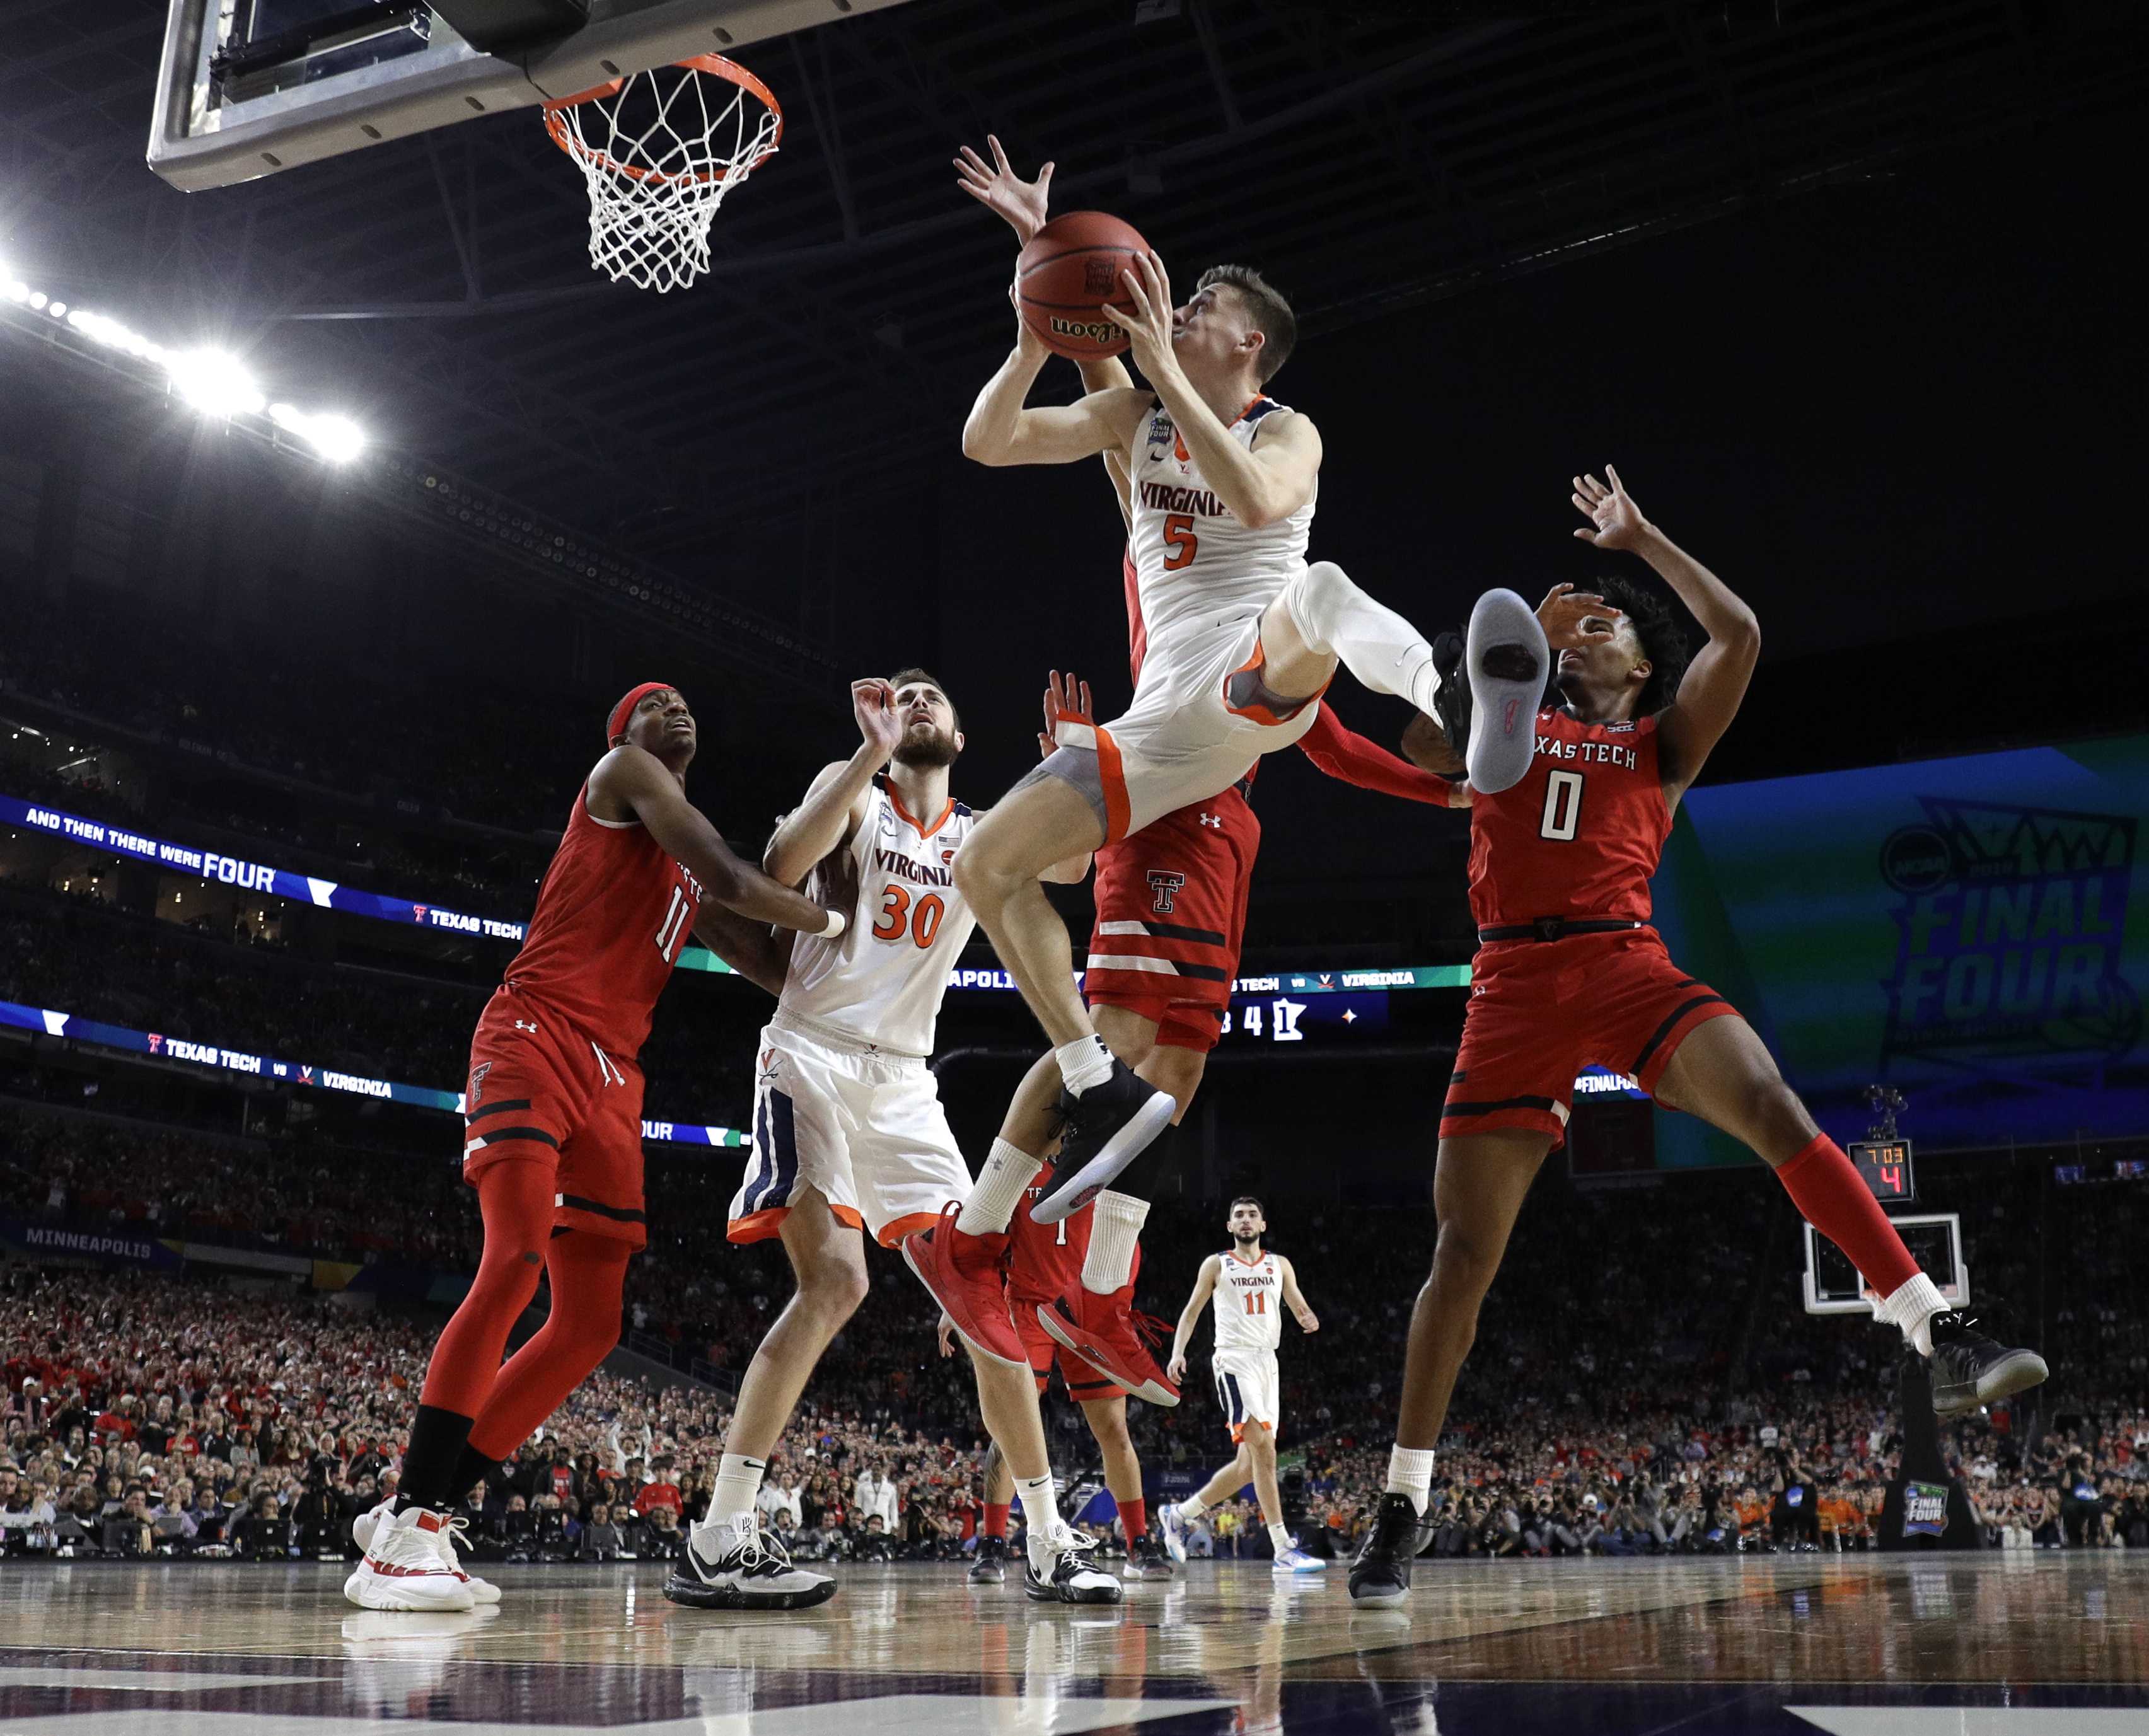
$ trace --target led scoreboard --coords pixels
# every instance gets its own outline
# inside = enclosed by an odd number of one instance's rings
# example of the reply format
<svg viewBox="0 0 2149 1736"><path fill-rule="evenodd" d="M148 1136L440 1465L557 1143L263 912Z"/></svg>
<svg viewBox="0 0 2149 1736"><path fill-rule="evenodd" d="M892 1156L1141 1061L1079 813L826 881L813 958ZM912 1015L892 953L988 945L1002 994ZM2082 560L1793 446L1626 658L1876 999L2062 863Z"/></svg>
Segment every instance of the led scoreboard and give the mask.
<svg viewBox="0 0 2149 1736"><path fill-rule="evenodd" d="M1882 1206L1913 1203L1916 1198L1910 1142L1895 1137L1854 1142L1845 1148L1855 1167Z"/></svg>

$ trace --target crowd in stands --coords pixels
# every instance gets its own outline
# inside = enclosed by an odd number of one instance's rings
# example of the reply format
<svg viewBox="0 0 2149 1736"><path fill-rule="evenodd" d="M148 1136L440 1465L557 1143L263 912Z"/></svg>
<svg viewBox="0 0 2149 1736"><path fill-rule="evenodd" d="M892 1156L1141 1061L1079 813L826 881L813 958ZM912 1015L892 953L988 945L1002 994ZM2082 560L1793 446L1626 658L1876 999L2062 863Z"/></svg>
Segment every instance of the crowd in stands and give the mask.
<svg viewBox="0 0 2149 1736"><path fill-rule="evenodd" d="M1507 1556L1869 1547L1900 1449L1893 1336L1857 1317L1810 1318L1794 1309L1795 1221L1761 1174L1598 1194L1543 1183L1527 1205L1460 1386L1436 1487L1435 1553ZM7 1384L0 1498L7 1547L224 1549L239 1554L334 1553L395 1462L434 1324L277 1291L15 1267L0 1282L0 1355ZM2036 1165L1965 1160L1956 1177L1927 1165L1937 1195L1954 1186L2000 1214L1966 1226L1971 1265L1995 1321L2027 1333L2036 1321L2036 1240L2064 1245L2043 1326L2055 1379L2026 1403L1956 1426L1946 1438L1988 1542L2011 1546L2149 1545L2149 1351L2135 1260L2149 1198L2125 1187L2051 1190L2036 1236L2013 1195L2038 1187ZM929 1308L898 1263L876 1256L872 1293L824 1361L771 1472L771 1524L804 1553L958 1555L975 1529L980 1445L966 1363L937 1354ZM469 1266L477 1220L451 1165L342 1155L299 1174L283 1152L13 1114L0 1120L0 1214L141 1209L157 1222L273 1231L288 1246ZM692 1385L658 1392L601 1376L574 1398L496 1487L471 1493L462 1512L480 1552L531 1559L663 1554L706 1501L726 1413L720 1391ZM1316 1553L1347 1554L1377 1500L1415 1261L1353 1259L1348 1216L1276 1205L1271 1240L1292 1255L1323 1331L1282 1346L1287 1517ZM634 1266L622 1326L722 1369L740 1370L791 1290L779 1244L732 1248L721 1237L733 1178L719 1155L652 1165L652 1250ZM1229 1450L1197 1362L1182 1406L1131 1408L1145 1465L1197 1482ZM1161 1205L1145 1231L1142 1306L1175 1316L1200 1256L1220 1242L1220 1213ZM1196 1532L1196 1549L1222 1555L1266 1550L1250 1506L1217 1508ZM1070 1487L1095 1457L1078 1412L1055 1398L1048 1417L1055 1458ZM1423 1214L1400 1214L1387 1229L1398 1249L1430 1240Z"/></svg>

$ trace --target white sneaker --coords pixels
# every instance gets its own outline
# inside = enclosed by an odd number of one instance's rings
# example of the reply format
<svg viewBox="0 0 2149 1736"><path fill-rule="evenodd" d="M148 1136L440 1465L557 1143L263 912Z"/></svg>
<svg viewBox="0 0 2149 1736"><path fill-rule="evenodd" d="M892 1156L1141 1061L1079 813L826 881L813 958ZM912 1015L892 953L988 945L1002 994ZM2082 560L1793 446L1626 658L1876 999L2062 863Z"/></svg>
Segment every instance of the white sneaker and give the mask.
<svg viewBox="0 0 2149 1736"><path fill-rule="evenodd" d="M459 1517L445 1520L436 1535L438 1551L443 1561L468 1588L476 1605L493 1605L501 1603L501 1593L497 1586L469 1572L461 1567L458 1547L466 1542L469 1527L467 1520Z"/></svg>
<svg viewBox="0 0 2149 1736"><path fill-rule="evenodd" d="M1534 725L1552 667L1544 632L1527 603L1512 591L1495 589L1482 595L1472 610L1467 636L1467 665L1472 694L1472 723L1466 757L1469 782L1480 794L1497 794L1521 782L1532 767L1536 741Z"/></svg>
<svg viewBox="0 0 2149 1736"><path fill-rule="evenodd" d="M375 1533L380 1521L392 1512L395 1497L390 1495L373 1507L355 1516L351 1525L352 1538L362 1552L370 1550Z"/></svg>
<svg viewBox="0 0 2149 1736"><path fill-rule="evenodd" d="M1161 1530L1165 1549L1174 1562L1182 1565L1189 1560L1186 1542L1187 1522L1180 1512L1176 1501L1165 1503L1161 1512Z"/></svg>
<svg viewBox="0 0 2149 1736"><path fill-rule="evenodd" d="M1274 1556L1271 1572L1280 1574L1304 1574L1326 1572L1327 1562L1294 1546Z"/></svg>
<svg viewBox="0 0 2149 1736"><path fill-rule="evenodd" d="M834 1596L838 1587L834 1578L794 1567L782 1543L761 1530L756 1514L749 1511L727 1521L697 1522L690 1530L687 1547L663 1588L667 1599L688 1607L721 1609L798 1609L815 1607Z"/></svg>
<svg viewBox="0 0 2149 1736"><path fill-rule="evenodd" d="M440 1514L413 1508L401 1514L377 1517L365 1556L344 1586L346 1599L360 1608L409 1611L468 1611L476 1601L463 1575L445 1563L438 1538L445 1521Z"/></svg>
<svg viewBox="0 0 2149 1736"><path fill-rule="evenodd" d="M1028 1547L1024 1587L1026 1593L1032 1600L1082 1604L1115 1604L1123 1601L1124 1589L1118 1579L1099 1567L1094 1555L1098 1541L1060 1524L1041 1545L1034 1539Z"/></svg>

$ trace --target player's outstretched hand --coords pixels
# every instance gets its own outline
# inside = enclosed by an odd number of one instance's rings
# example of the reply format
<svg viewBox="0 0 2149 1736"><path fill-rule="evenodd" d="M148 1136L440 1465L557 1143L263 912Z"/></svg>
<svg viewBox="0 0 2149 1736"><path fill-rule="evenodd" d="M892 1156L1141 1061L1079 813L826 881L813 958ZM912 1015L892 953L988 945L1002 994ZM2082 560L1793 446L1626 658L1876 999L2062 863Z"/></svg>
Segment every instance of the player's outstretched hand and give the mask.
<svg viewBox="0 0 2149 1736"><path fill-rule="evenodd" d="M1145 376L1154 384L1161 372L1176 365L1174 352L1175 310L1170 286L1161 259L1153 252L1138 256L1135 269L1123 269L1120 276L1132 305L1131 313L1123 313L1115 304L1105 304L1099 311L1129 334L1131 355Z"/></svg>
<svg viewBox="0 0 2149 1736"><path fill-rule="evenodd" d="M1579 591L1570 583L1554 585L1536 611L1548 644L1554 653L1613 637L1611 626L1585 632L1583 622L1592 617L1617 621L1622 612L1594 593Z"/></svg>
<svg viewBox="0 0 2149 1736"><path fill-rule="evenodd" d="M904 731L893 685L878 677L853 682L851 689L854 713L864 744L884 758L890 757L899 744Z"/></svg>
<svg viewBox="0 0 2149 1736"><path fill-rule="evenodd" d="M1044 727L1039 738L1041 756L1048 757L1058 747L1094 747L1095 744L1094 708L1090 685L1070 672L1051 672L1043 701Z"/></svg>
<svg viewBox="0 0 2149 1736"><path fill-rule="evenodd" d="M953 164L959 174L958 187L1008 222L1017 234L1019 244L1025 245L1048 221L1049 189L1055 164L1045 161L1034 180L1025 181L1015 174L997 137L988 134L987 142L994 160L989 168L973 148L965 144Z"/></svg>
<svg viewBox="0 0 2149 1736"><path fill-rule="evenodd" d="M1614 467L1608 464L1608 486L1593 474L1573 477L1572 500L1577 509L1593 521L1589 527L1576 529L1573 535L1598 547L1614 550L1633 550L1651 527L1641 510L1624 488Z"/></svg>

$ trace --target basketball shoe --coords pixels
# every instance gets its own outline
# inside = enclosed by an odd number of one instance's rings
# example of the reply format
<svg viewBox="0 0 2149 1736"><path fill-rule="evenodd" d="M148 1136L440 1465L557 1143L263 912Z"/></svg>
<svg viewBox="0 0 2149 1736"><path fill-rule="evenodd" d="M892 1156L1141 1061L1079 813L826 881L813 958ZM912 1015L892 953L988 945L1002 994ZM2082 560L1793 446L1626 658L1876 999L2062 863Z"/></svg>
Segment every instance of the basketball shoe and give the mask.
<svg viewBox="0 0 2149 1736"><path fill-rule="evenodd" d="M1935 1315L1929 1322L1934 1351L1930 1362L1934 1409L1940 1417L1962 1415L2043 1382L2050 1371L2045 1360L2031 1349L2003 1347L1997 1341L1972 1330L1978 1323L1959 1310Z"/></svg>
<svg viewBox="0 0 2149 1736"><path fill-rule="evenodd" d="M1497 588L1482 596L1472 610L1467 636L1467 665L1472 695L1470 732L1465 760L1472 787L1485 794L1499 793L1520 782L1530 769L1536 747L1535 721L1552 669L1544 629L1525 600L1512 591Z"/></svg>
<svg viewBox="0 0 2149 1736"><path fill-rule="evenodd" d="M1149 1345L1160 1341L1163 1325L1132 1310L1132 1282L1107 1296L1080 1287L1058 1304L1039 1304L1035 1311L1039 1326L1063 1348L1131 1394L1156 1406L1168 1407L1178 1405L1181 1393L1158 1364Z"/></svg>
<svg viewBox="0 0 2149 1736"><path fill-rule="evenodd" d="M1043 1223L1059 1222L1080 1210L1108 1186L1169 1126L1177 1105L1171 1095L1148 1084L1115 1056L1110 1078L1078 1094L1062 1089L1056 1109L1062 1132L1052 1189L1030 1209L1032 1220Z"/></svg>
<svg viewBox="0 0 2149 1736"><path fill-rule="evenodd" d="M717 1609L801 1609L823 1603L837 1593L836 1580L794 1567L783 1545L761 1531L757 1513L747 1512L729 1519L697 1523L691 1528L687 1548L663 1588L666 1598L687 1607Z"/></svg>
<svg viewBox="0 0 2149 1736"><path fill-rule="evenodd" d="M1186 1542L1187 1523L1176 1501L1163 1503L1159 1517L1164 1545L1171 1560L1182 1566L1189 1560Z"/></svg>
<svg viewBox="0 0 2149 1736"><path fill-rule="evenodd" d="M1026 1542L1025 1593L1032 1600L1081 1604L1117 1604L1124 1600L1124 1589L1119 1580L1100 1567L1095 1557L1096 1539L1078 1533L1061 1522L1032 1527Z"/></svg>
<svg viewBox="0 0 2149 1736"><path fill-rule="evenodd" d="M1314 1574L1326 1572L1327 1562L1301 1549L1294 1543L1292 1547L1276 1555L1272 1562L1272 1572L1281 1575Z"/></svg>
<svg viewBox="0 0 2149 1736"><path fill-rule="evenodd" d="M462 1567L458 1548L468 1536L468 1521L460 1517L445 1518L436 1535L440 1552L445 1565L470 1588L476 1605L498 1604L502 1596L497 1586L469 1572ZM352 1537L362 1551L369 1549L380 1522L392 1513L395 1498L390 1497L353 1519Z"/></svg>
<svg viewBox="0 0 2149 1736"><path fill-rule="evenodd" d="M378 1517L362 1562L346 1580L344 1590L347 1600L363 1609L409 1611L469 1611L476 1601L466 1577L444 1558L438 1535L445 1521L441 1514L414 1507L404 1512Z"/></svg>
<svg viewBox="0 0 2149 1736"><path fill-rule="evenodd" d="M1175 1577L1174 1567L1155 1530L1148 1530L1133 1542L1128 1551L1127 1576L1135 1578L1170 1578Z"/></svg>
<svg viewBox="0 0 2149 1736"><path fill-rule="evenodd" d="M1406 1599L1410 1588L1412 1564L1430 1537L1431 1529L1407 1495L1389 1491L1382 1496L1374 1524L1351 1566L1348 1579L1350 1595L1356 1604L1377 1606L1397 1604Z"/></svg>
<svg viewBox="0 0 2149 1736"><path fill-rule="evenodd" d="M975 1557L967 1573L969 1582L975 1584L999 1584L1004 1582L1009 1552L1008 1541L1004 1537L986 1536L979 1537Z"/></svg>
<svg viewBox="0 0 2149 1736"><path fill-rule="evenodd" d="M1029 1358L1014 1326L1007 1297L1004 1260L1009 1238L1005 1235L968 1235L956 1226L961 1203L950 1200L933 1230L908 1235L901 1245L906 1263L945 1311L958 1333L973 1347L994 1360L1028 1370Z"/></svg>

